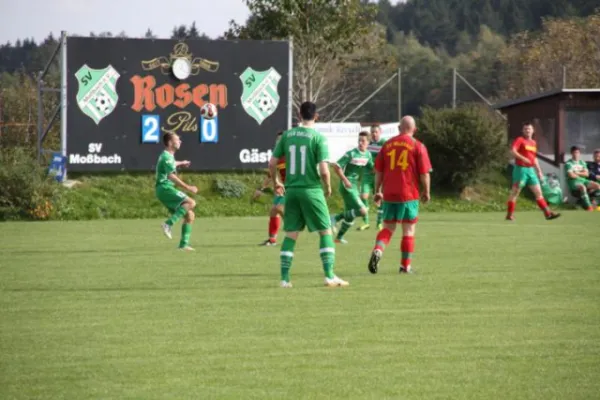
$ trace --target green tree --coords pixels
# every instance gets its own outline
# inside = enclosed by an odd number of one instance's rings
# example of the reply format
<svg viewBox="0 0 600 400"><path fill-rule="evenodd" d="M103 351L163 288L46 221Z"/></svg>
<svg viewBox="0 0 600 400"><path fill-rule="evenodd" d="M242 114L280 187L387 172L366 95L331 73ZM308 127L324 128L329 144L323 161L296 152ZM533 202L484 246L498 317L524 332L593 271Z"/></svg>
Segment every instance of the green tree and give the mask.
<svg viewBox="0 0 600 400"><path fill-rule="evenodd" d="M189 28L184 24L174 27L172 31L171 39L183 40L190 39L211 39L203 33L200 33L196 26L195 20Z"/></svg>
<svg viewBox="0 0 600 400"><path fill-rule="evenodd" d="M2 99L2 106L0 119L2 123L2 134L0 138L0 148L8 148L18 146L29 148L33 153L36 149L37 139L37 119L38 115L37 102L37 81L23 69L12 74L4 73L0 75L0 95ZM60 100L56 94L47 94L44 98L43 111L46 122L53 113ZM56 146L58 142L58 124L48 136L48 146Z"/></svg>
<svg viewBox="0 0 600 400"><path fill-rule="evenodd" d="M466 78L478 91L491 101L499 97L501 89L501 64L498 57L506 48L506 43L504 38L486 26L482 25L478 34L471 46L471 50L455 57L454 63L460 74ZM457 86L457 97L460 102L481 101L479 97L469 88L461 82Z"/></svg>
<svg viewBox="0 0 600 400"><path fill-rule="evenodd" d="M501 166L507 160L506 135L506 127L504 121L490 110L481 105L468 105L453 109L446 108L440 109L424 108L422 116L419 120L420 137L428 148L435 173L431 176L437 186L457 191L461 191L475 182L491 169Z"/></svg>
<svg viewBox="0 0 600 400"><path fill-rule="evenodd" d="M454 0L408 0L392 6L382 0L378 15L378 21L394 30L402 32L406 34L413 33L418 40L435 48L443 47L452 55L459 53L456 47L461 41L461 32L465 32L471 36L477 36L481 24L489 27L495 32L505 36L527 30L531 31L540 29L544 18L553 17L558 17L562 18L574 16L584 17L592 14L594 9L600 5L598 1L584 0Z"/></svg>
<svg viewBox="0 0 600 400"><path fill-rule="evenodd" d="M577 18L563 19L549 19L544 21L541 31L537 33L525 32L515 35L510 42L509 46L502 52L501 57L503 64L503 79L505 83L503 93L505 97L517 97L533 93L546 91L562 87L563 67L566 67L567 87L598 87L600 83L600 39L600 11L584 19Z"/></svg>
<svg viewBox="0 0 600 400"><path fill-rule="evenodd" d="M115 36L111 33L113 32L105 31L103 31L97 34L93 32L90 32L90 37L105 38L111 38Z"/></svg>
<svg viewBox="0 0 600 400"><path fill-rule="evenodd" d="M173 28L171 36L171 39L182 40L187 38L188 33L187 28L186 26L182 24Z"/></svg>
<svg viewBox="0 0 600 400"><path fill-rule="evenodd" d="M196 22L194 21L190 27L188 31L187 38L190 39L196 39L200 38L200 33L197 28L196 26Z"/></svg>
<svg viewBox="0 0 600 400"><path fill-rule="evenodd" d="M144 35L144 38L151 39L156 39L157 37L150 28L148 28Z"/></svg>
<svg viewBox="0 0 600 400"><path fill-rule="evenodd" d="M398 63L402 70L402 88L403 110L405 114L419 115L422 104L428 104L434 106L447 105L449 100L449 93L445 93L442 89L451 83L451 61L448 56L420 43L414 34L406 35L402 33L397 33L394 42L397 55Z"/></svg>
<svg viewBox="0 0 600 400"><path fill-rule="evenodd" d="M266 40L293 38L294 60L294 104L297 108L303 101L312 101L322 104L323 116L326 120L340 117L349 107L349 99L354 100L360 91L364 76L370 75L363 68L371 68L373 73L388 65L381 56L385 57L385 30L375 24L376 6L357 0L317 0L309 2L301 0L245 0L251 15L244 26L232 21L224 37L231 38ZM362 77L356 74L357 69L363 70ZM375 60L384 61L378 65Z"/></svg>

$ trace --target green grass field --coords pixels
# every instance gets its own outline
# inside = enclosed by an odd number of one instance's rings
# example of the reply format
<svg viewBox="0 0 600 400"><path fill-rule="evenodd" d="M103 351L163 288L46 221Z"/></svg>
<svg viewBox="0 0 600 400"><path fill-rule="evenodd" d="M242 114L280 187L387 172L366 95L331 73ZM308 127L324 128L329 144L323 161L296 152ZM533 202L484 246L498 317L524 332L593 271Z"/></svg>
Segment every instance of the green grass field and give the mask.
<svg viewBox="0 0 600 400"><path fill-rule="evenodd" d="M590 234L600 232L600 213L568 212L559 220L546 222L539 213L517 213L516 223L504 222L502 214L424 213L419 226L414 267L418 274L407 276L397 274L399 237L395 237L384 257L378 276L368 274L366 267L375 232L349 232L350 245L337 247L337 273L352 284L349 288L324 289L316 235L305 235L299 242L292 271L293 290L279 289L278 249L255 246L265 237L267 218L197 219L192 243L197 253L176 252L177 240L167 241L159 230L159 220L107 220L78 222L0 223L0 399L540 399L598 399L600 395L600 236L590 241Z"/></svg>

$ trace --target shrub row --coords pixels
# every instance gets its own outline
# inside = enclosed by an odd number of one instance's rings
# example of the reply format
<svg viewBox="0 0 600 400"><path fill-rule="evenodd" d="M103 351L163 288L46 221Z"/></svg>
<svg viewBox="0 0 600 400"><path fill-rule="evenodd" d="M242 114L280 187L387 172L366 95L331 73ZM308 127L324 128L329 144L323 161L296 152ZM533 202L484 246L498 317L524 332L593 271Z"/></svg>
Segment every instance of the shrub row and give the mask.
<svg viewBox="0 0 600 400"><path fill-rule="evenodd" d="M433 174L434 200L425 210L436 211L498 211L503 209L508 182L505 177L498 178L507 158L504 122L488 110L477 106L469 106L456 109L424 109L418 123L419 129L418 136L428 147L434 170ZM0 220L31 219L36 220L55 219L146 218L163 217L167 213L154 197L154 174L135 175L131 174L79 176L74 178L81 183L72 189L66 189L47 176L46 168L40 167L32 153L24 148L14 147L0 151ZM263 172L258 171L253 173L223 174L196 174L183 172L184 179L200 187L196 198L199 204L197 215L202 216L241 216L264 215L270 206L271 193L251 204L249 198L264 177ZM328 203L333 210L341 209L342 203L337 191L338 181L332 173L334 194ZM526 203L519 208L529 208Z"/></svg>

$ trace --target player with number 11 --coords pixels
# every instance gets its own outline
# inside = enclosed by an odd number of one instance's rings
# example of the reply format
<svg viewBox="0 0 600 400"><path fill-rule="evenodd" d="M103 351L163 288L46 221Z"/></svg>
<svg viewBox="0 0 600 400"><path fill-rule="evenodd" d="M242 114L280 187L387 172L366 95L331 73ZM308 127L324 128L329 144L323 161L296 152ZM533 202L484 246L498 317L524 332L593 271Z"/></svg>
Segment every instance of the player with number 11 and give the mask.
<svg viewBox="0 0 600 400"><path fill-rule="evenodd" d="M296 242L299 234L306 226L310 232L318 231L320 236L319 251L325 275L325 285L330 287L347 286L348 282L342 280L334 274L335 246L332 235L329 212L325 197L331 195L331 187L328 160L329 155L326 138L313 128L317 116L316 104L306 101L300 106L301 126L286 131L278 141L269 164L271 174L276 192L283 191L284 187L277 172L277 166L281 159L285 156L286 167L284 229L286 236L282 244L280 255L281 267L281 279L280 286L284 288L292 288L289 272L292 264Z"/></svg>

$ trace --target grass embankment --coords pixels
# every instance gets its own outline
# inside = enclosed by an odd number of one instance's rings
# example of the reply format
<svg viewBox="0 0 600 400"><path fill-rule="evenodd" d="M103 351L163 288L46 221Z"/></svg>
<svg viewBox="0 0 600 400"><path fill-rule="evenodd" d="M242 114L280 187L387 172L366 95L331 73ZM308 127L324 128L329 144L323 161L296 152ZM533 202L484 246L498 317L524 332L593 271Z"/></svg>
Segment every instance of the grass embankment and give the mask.
<svg viewBox="0 0 600 400"><path fill-rule="evenodd" d="M119 175L69 176L80 183L73 188L64 190L55 205L54 219L141 218L156 218L166 216L166 211L154 197L154 174L120 174ZM198 186L199 192L195 197L198 203L196 214L201 217L230 216L258 216L266 214L271 205L272 193L267 193L256 202L251 203L250 198L263 179L265 174L259 172L251 173L182 173L184 180ZM509 184L507 177L502 172L495 172L486 176L481 182L465 190L460 195L455 193L443 193L433 188L432 202L422 207L423 212L439 212L450 211L471 212L504 211ZM226 198L216 188L216 181L228 181L240 182L246 190L240 198ZM337 178L333 177L334 194L329 200L330 210L335 211L342 209L342 200L337 192L338 182ZM522 198L518 204L518 211L536 209L535 205L529 198Z"/></svg>

